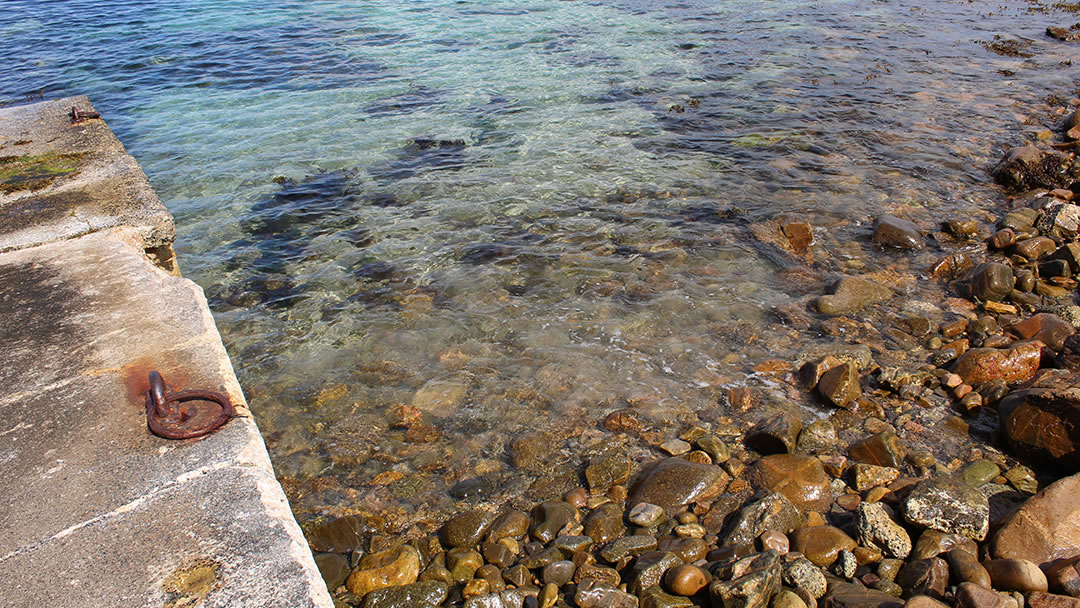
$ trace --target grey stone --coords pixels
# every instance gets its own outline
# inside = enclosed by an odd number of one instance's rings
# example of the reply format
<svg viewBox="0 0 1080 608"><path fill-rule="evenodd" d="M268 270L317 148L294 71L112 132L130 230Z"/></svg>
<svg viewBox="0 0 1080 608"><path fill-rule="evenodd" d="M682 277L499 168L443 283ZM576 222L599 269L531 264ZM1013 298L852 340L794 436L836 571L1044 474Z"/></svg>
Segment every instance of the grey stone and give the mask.
<svg viewBox="0 0 1080 608"><path fill-rule="evenodd" d="M796 507L786 498L782 494L772 493L742 508L734 518L724 542L725 545L744 545L753 543L754 539L767 530L775 530L785 534L794 530L802 524L803 518Z"/></svg>
<svg viewBox="0 0 1080 608"><path fill-rule="evenodd" d="M791 587L804 589L816 599L820 598L827 592L827 582L824 572L804 556L784 564L782 568L782 581Z"/></svg>
<svg viewBox="0 0 1080 608"><path fill-rule="evenodd" d="M886 556L903 559L908 556L912 548L912 541L906 530L891 517L883 504L862 502L858 507L856 513L856 527L858 539L861 545L881 549Z"/></svg>
<svg viewBox="0 0 1080 608"><path fill-rule="evenodd" d="M976 489L958 480L948 476L938 476L919 482L902 503L903 516L911 524L944 532L958 534L977 540L985 540L989 526L989 505L987 497Z"/></svg>

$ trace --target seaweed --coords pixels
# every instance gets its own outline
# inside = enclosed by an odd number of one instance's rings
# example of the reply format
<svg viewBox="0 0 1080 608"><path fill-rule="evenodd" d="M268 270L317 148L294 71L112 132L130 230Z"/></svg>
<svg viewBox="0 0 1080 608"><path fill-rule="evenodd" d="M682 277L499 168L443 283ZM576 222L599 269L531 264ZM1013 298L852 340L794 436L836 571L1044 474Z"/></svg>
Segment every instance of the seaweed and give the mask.
<svg viewBox="0 0 1080 608"><path fill-rule="evenodd" d="M48 153L43 155L9 156L0 157L0 191L7 194L24 190L36 191L48 187L59 177L77 174L82 153Z"/></svg>

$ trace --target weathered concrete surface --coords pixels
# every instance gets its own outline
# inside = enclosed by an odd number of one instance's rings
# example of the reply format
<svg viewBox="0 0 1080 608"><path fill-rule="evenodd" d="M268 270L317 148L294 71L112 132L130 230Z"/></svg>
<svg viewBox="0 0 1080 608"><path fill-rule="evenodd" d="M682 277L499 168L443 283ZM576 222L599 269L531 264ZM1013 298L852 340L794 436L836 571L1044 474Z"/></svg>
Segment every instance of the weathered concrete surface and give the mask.
<svg viewBox="0 0 1080 608"><path fill-rule="evenodd" d="M9 250L0 254L0 568L0 606L222 606L331 607L332 602L272 469L263 441L250 415L200 287L153 264L147 250L170 245L171 220L154 224L156 197L128 219L81 236L53 227L49 243L27 248L12 239L7 218L0 212L0 239ZM158 369L174 390L200 388L225 391L243 415L204 439L173 441L153 437L146 428L144 402L150 369ZM59 180L33 195L48 196L49 188L65 188ZM119 199L136 201L142 194L117 192ZM23 201L29 208L42 200L29 195ZM35 129L21 136L46 141ZM121 147L111 147L111 154L126 156ZM49 113L32 106L20 112Z"/></svg>
<svg viewBox="0 0 1080 608"><path fill-rule="evenodd" d="M60 161L65 170L51 179L27 179L24 188L13 189L12 184L20 180L0 180L7 188L0 187L0 252L66 239L117 226L134 227L148 248L170 245L175 237L173 218L154 192L139 165L126 151L103 119L91 119L72 125L69 114L73 106L86 111L93 110L89 99L83 96L9 108L0 108L0 175L18 159L48 159L61 155Z"/></svg>

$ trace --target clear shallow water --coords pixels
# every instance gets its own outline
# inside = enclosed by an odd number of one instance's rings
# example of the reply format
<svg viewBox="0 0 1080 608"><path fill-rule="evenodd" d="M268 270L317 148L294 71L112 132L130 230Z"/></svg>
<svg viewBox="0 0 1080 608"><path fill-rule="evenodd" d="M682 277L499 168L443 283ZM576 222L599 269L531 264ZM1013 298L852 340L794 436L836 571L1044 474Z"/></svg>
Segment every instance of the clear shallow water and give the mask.
<svg viewBox="0 0 1080 608"><path fill-rule="evenodd" d="M1075 96L1079 68L1063 64L1077 49L1043 36L1046 25L1075 22L1075 15L1032 11L1030 2L686 2L531 0L527 2L118 2L105 11L90 2L6 2L0 17L0 101L89 94L177 218L181 270L204 287L279 471L300 518L352 509L386 515L399 527L453 510L457 501L500 500L543 491L580 470L581 455L612 439L595 422L617 407L633 405L671 437L691 423L715 423L727 414L725 388L778 385L758 364L791 355L818 338L781 324L769 310L819 288L830 273L881 271L915 278L944 251L933 245L916 256L884 256L867 244L868 223L881 212L899 213L930 227L949 215L978 216L1000 199L984 174L1004 142L1016 143L1048 124L1046 95ZM817 237L812 271L752 237L752 225L784 218L809 220ZM528 431L549 431L535 459L509 457L509 441ZM1018 41L1027 57L1002 57L978 44L996 36ZM941 297L909 286L913 297Z"/></svg>

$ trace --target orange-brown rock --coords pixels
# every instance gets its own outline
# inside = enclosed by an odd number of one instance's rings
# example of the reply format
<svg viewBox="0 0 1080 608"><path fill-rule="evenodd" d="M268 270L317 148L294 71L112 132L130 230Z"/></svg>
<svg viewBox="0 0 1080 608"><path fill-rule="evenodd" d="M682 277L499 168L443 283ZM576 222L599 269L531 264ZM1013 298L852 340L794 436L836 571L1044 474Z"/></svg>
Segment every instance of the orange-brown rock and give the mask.
<svg viewBox="0 0 1080 608"><path fill-rule="evenodd" d="M825 472L821 462L817 457L795 454L775 454L759 459L752 468L750 475L751 482L756 486L770 492L777 492L783 495L795 506L805 511L826 511L833 499L829 477Z"/></svg>
<svg viewBox="0 0 1080 608"><path fill-rule="evenodd" d="M408 545L404 545L368 555L360 561L358 566L346 579L345 584L351 593L361 597L374 590L388 587L406 585L416 582L420 572L420 556L416 549Z"/></svg>
<svg viewBox="0 0 1080 608"><path fill-rule="evenodd" d="M856 541L838 528L826 525L822 526L804 527L799 529L789 536L792 550L802 553L808 560L821 567L829 567L836 559L842 550L852 551L857 545Z"/></svg>
<svg viewBox="0 0 1080 608"><path fill-rule="evenodd" d="M999 379L1011 384L1025 381L1031 379L1039 368L1043 343L1034 340L1018 343L1007 349L979 348L969 350L956 361L952 371L959 375L965 383L973 385Z"/></svg>
<svg viewBox="0 0 1080 608"><path fill-rule="evenodd" d="M1077 524L1080 519L1080 475L1072 475L1050 485L1028 500L1006 520L993 539L992 554L998 558L1021 558L1041 565L1080 554L1080 528Z"/></svg>

